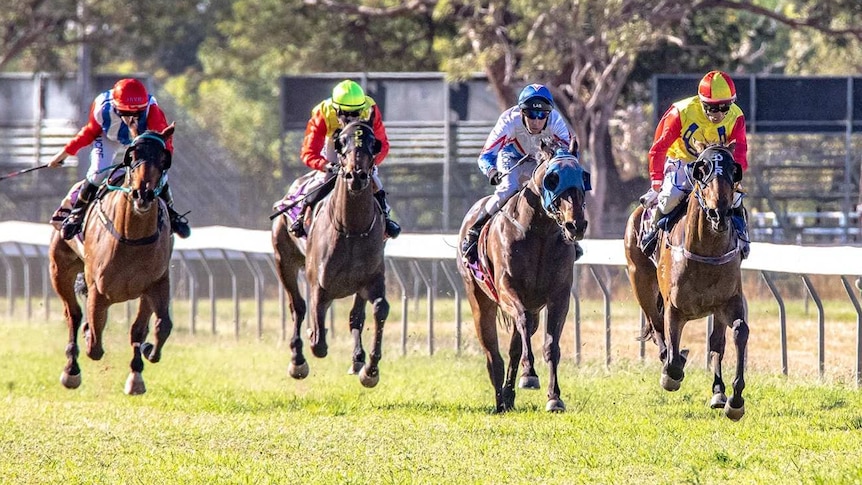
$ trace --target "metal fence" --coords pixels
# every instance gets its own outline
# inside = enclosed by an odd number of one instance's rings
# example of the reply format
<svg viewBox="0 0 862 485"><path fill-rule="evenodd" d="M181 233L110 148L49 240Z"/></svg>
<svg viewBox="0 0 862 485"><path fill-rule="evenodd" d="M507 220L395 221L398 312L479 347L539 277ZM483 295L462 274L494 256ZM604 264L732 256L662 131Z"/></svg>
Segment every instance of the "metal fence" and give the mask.
<svg viewBox="0 0 862 485"><path fill-rule="evenodd" d="M189 308L187 325L176 320L174 324L191 332L225 333L216 306L229 300L230 330L238 339L245 335L240 322L248 322L258 338L273 329L273 323L264 316L277 304L279 338L287 339L289 318L284 295L276 276L268 232L215 227L202 229L198 239L180 240L175 248L171 270L174 302L185 301ZM786 301L802 298L814 305L817 315L816 334L806 338L817 342L817 368L821 378L826 370L827 318L821 295L848 302L856 316L854 366L853 375L857 386L862 385L862 312L858 299L858 275L862 274L862 248L843 247L819 248L753 243L751 258L744 262L744 278L752 285L760 282L762 297L772 299L776 304L781 372L787 374L791 366L788 354ZM409 337L422 322L428 355L442 346L436 335L441 328L434 304L442 298L455 300L454 328L447 328L457 353L464 349L463 318L467 306L463 304L462 284L454 263L456 235L404 235L387 243L387 283L391 300L400 302L400 338L400 352L407 353ZM584 240L585 256L574 266L576 284L572 291L571 326L573 333L572 357L579 365L582 361L582 303L601 301L603 360L610 366L614 349L622 344L611 337L623 323L631 327L634 322L622 322L612 311L622 301L632 303L624 270L625 264L621 240ZM5 273L2 285L7 317L18 315L30 319L48 320L59 304L48 281L47 241L51 228L35 227L36 238L26 225L14 235L7 233L0 237L0 262ZM242 313L241 301L253 301L253 314ZM637 355L643 360L646 349L641 342ZM125 317L130 321L133 313L127 304ZM11 223L0 223L0 229L9 229ZM210 321L203 321L201 313L209 313ZM425 309L417 308L420 301L425 303Z"/></svg>

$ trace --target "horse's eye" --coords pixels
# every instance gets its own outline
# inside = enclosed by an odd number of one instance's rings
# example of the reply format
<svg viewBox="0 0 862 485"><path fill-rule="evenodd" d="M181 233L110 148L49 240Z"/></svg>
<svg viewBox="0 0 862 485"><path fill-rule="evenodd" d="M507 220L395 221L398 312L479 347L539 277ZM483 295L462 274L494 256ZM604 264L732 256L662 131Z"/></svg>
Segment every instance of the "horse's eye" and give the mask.
<svg viewBox="0 0 862 485"><path fill-rule="evenodd" d="M558 186L560 182L559 174L555 173L552 173L545 176L543 184L546 190L554 192Z"/></svg>

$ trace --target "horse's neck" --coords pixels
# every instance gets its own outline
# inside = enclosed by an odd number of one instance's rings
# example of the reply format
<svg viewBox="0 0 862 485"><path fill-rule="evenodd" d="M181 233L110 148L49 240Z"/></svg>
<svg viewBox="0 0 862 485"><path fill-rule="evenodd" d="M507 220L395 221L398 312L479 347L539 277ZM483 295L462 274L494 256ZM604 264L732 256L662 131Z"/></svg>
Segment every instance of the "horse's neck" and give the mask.
<svg viewBox="0 0 862 485"><path fill-rule="evenodd" d="M370 184L367 188L355 193L348 192L347 183L339 179L336 184L330 199L328 208L330 219L341 232L350 233L363 233L369 230L374 223L377 215L376 203L373 194L373 188Z"/></svg>
<svg viewBox="0 0 862 485"><path fill-rule="evenodd" d="M706 217L706 213L701 207L694 194L690 194L684 224L677 225L684 230L676 239L675 243L680 243L684 236L684 242L683 247L693 253L704 256L720 256L727 252L732 242L731 238L734 233L730 228L723 232L718 232L713 229L712 224Z"/></svg>
<svg viewBox="0 0 862 485"><path fill-rule="evenodd" d="M158 198L153 202L148 210L144 212L135 211L133 203L127 195L119 192L108 192L97 204L96 212L100 211L104 214L91 213L91 216L102 217L107 217L119 235L129 239L137 239L152 235L158 228L159 220L158 213L162 201Z"/></svg>
<svg viewBox="0 0 862 485"><path fill-rule="evenodd" d="M541 198L533 189L532 184L529 184L514 196L512 201L507 206L508 213L512 218L520 223L526 232L533 232L543 234L556 229L556 223L546 214L542 205Z"/></svg>

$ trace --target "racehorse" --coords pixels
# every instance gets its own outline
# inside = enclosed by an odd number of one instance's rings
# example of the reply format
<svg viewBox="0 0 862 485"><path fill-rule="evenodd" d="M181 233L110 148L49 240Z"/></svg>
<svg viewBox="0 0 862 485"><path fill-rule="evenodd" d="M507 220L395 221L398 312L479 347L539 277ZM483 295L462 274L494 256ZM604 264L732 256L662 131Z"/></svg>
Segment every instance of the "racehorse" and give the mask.
<svg viewBox="0 0 862 485"><path fill-rule="evenodd" d="M107 319L107 311L112 304L139 298L138 312L130 330L133 357L130 364L131 371L125 383L125 394L135 395L146 393L146 387L141 374L144 367L142 356L154 364L160 360L162 349L172 330L172 321L169 313L170 293L169 266L173 244L166 204L157 196L164 185L164 177L171 164L171 154L166 148L166 140L175 132L173 123L161 132L148 131L136 137L126 152L121 168L126 172L121 185L113 185L115 178L109 177L98 198L90 205L80 237L65 241L57 230L53 233L49 251L52 284L64 305L69 339L65 352L68 360L59 380L66 387L72 389L80 387L81 371L77 360L79 353L77 338L83 315L75 293L76 276L82 272L87 294L87 327L84 331L87 355L94 360L100 360L104 354L102 338ZM149 319L155 313L155 345L145 341L149 330Z"/></svg>
<svg viewBox="0 0 862 485"><path fill-rule="evenodd" d="M289 223L284 215L273 221L272 237L278 274L288 297L294 323L294 329L290 344L292 355L288 371L293 378L302 379L309 374L309 365L303 354L300 330L306 311L306 302L300 293L297 279L300 269L305 269L305 276L310 288L309 297L310 315L309 336L312 354L321 359L327 355L325 315L333 300L354 294L354 301L349 317L349 324L354 341L353 360L348 372L359 375L360 382L366 387L375 387L379 381L379 363L381 359L383 330L390 306L385 297L384 233L383 214L373 195L372 173L375 155L379 152L380 142L375 139L372 128L365 123L354 121L335 134L334 141L338 160L336 182L331 194L319 204L308 231L307 241L294 236L287 230ZM371 301L375 326L374 343L367 363L361 340L365 319L365 304Z"/></svg>
<svg viewBox="0 0 862 485"><path fill-rule="evenodd" d="M458 266L471 307L477 336L486 354L488 372L495 395L495 412L505 412L514 408L516 375L520 363L524 368L519 384L523 388L539 389L539 381L534 368L534 359L530 339L539 327L539 312L547 307L547 319L543 351L550 370L546 411L563 412L566 406L560 396L557 373L560 356L560 338L569 306L570 293L573 281L573 264L580 255L580 248L576 242L583 239L587 226L584 209L586 192L589 188L588 175L568 150L558 151L554 144L543 143L536 168L527 182L484 227L479 239L479 264L458 257ZM496 317L499 309L511 335L508 368L504 376L504 361L499 351ZM488 196L474 204L461 223L460 236L462 240Z"/></svg>
<svg viewBox="0 0 862 485"><path fill-rule="evenodd" d="M713 145L700 147L697 159L686 166L685 171L693 186L684 214L677 224L661 236L655 264L639 247L644 209L639 205L628 219L624 241L630 282L637 300L646 315L647 323L640 338L644 340L651 338L658 346L663 366L660 384L668 391L678 390L684 377L685 351L680 351L680 340L684 326L688 321L714 314L714 325L709 338L709 350L714 374L712 408L724 408L725 415L732 420L740 420L744 413L744 370L749 329L746 319L747 307L741 281L741 256L737 233L730 219L735 188L742 178L742 167L732 159L732 146ZM732 328L737 357L736 375L733 381L733 396L727 399L721 368L726 343L725 336L727 327Z"/></svg>

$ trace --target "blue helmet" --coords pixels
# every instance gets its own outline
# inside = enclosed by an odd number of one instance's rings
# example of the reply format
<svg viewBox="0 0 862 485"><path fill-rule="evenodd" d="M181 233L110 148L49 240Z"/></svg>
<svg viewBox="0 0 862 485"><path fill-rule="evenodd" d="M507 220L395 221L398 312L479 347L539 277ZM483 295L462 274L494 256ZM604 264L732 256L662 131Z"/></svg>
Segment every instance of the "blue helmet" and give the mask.
<svg viewBox="0 0 862 485"><path fill-rule="evenodd" d="M530 84L523 88L518 97L518 105L522 110L531 109L547 111L551 111L554 107L554 102L551 94L549 90L545 85L539 84Z"/></svg>

